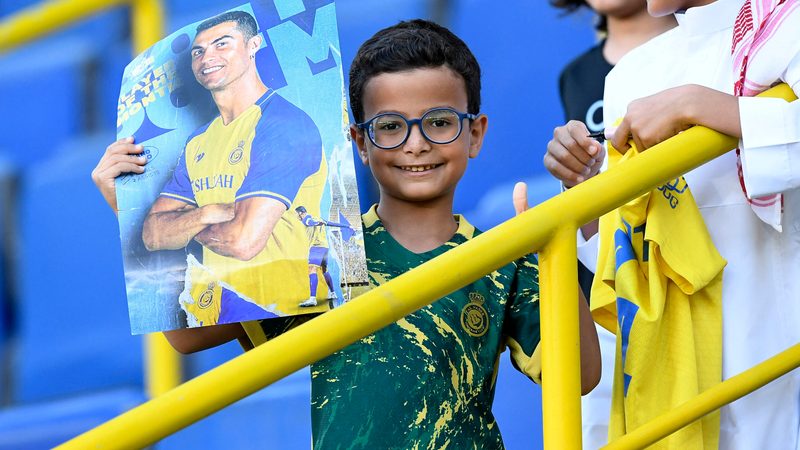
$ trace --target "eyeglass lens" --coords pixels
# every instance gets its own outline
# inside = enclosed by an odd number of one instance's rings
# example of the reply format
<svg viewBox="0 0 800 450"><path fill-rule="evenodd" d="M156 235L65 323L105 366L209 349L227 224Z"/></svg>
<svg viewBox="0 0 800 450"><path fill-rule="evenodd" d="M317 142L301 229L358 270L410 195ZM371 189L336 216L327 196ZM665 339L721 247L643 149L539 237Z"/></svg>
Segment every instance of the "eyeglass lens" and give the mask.
<svg viewBox="0 0 800 450"><path fill-rule="evenodd" d="M448 143L456 139L461 129L461 124L457 113L449 110L433 110L428 112L421 117L422 131L426 138L434 143ZM395 147L401 145L407 138L409 134L408 124L403 116L396 114L385 114L376 118L372 125L372 136L375 144L381 147Z"/></svg>

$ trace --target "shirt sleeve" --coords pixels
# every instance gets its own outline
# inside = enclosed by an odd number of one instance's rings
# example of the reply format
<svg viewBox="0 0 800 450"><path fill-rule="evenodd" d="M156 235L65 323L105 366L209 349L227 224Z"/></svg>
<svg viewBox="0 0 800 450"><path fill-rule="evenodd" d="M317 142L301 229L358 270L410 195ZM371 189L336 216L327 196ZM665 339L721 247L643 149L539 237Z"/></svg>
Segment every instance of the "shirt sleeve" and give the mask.
<svg viewBox="0 0 800 450"><path fill-rule="evenodd" d="M173 171L172 176L162 190L160 195L178 200L193 205L197 205L191 188L191 184L187 169L185 151L185 149Z"/></svg>
<svg viewBox="0 0 800 450"><path fill-rule="evenodd" d="M742 138L740 143L743 177L748 194L753 198L787 191L800 186L800 101L787 102L782 99L747 97L740 97L739 103ZM780 80L788 84L796 94L800 93L800 45L795 43L797 53L790 59L786 69L780 74ZM794 14L795 22L800 22L800 14ZM774 51L788 51L784 48L778 48ZM767 51L766 46L762 51Z"/></svg>
<svg viewBox="0 0 800 450"><path fill-rule="evenodd" d="M506 343L510 349L512 363L519 370L537 383L541 382L541 359L539 354L540 330L539 293L538 265L534 255L529 255L516 261L517 268L507 304L507 314L504 323L504 334L506 338Z"/></svg>
<svg viewBox="0 0 800 450"><path fill-rule="evenodd" d="M322 158L322 146L319 132L313 121L301 110L279 97L275 102L271 102L264 108L262 119L257 124L251 150L251 165L242 185L237 193L236 201L256 196L269 197L279 200L289 208L304 180L319 170Z"/></svg>

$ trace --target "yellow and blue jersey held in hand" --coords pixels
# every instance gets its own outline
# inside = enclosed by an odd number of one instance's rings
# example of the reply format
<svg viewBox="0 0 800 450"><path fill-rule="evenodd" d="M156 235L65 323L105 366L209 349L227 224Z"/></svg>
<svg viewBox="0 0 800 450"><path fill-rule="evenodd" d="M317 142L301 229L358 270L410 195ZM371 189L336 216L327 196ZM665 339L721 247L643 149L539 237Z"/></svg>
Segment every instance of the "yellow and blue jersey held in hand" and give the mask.
<svg viewBox="0 0 800 450"><path fill-rule="evenodd" d="M201 261L189 255L185 289L180 301L187 314L190 327L323 311L328 309L327 305L300 309L299 302L309 297L308 268L309 244L305 226L301 223L295 210L298 205L317 211L326 185L327 169L318 130L312 120L301 110L270 90L262 98L227 125L218 117L191 135L172 177L160 194L199 207L211 204L230 204L256 197L266 197L281 202L287 208L273 230L264 249L249 261L219 255L204 246Z"/></svg>
<svg viewBox="0 0 800 450"><path fill-rule="evenodd" d="M713 244L686 181L681 176L600 218L600 246L597 270L592 289L591 302L595 320L617 335L617 344L609 435L612 440L632 431L661 414L679 405L721 381L722 345L721 294L723 269L726 263ZM717 449L719 439L719 413L715 412L656 443L650 448L669 449ZM623 157L610 148L608 165L615 165L636 155L634 148Z"/></svg>

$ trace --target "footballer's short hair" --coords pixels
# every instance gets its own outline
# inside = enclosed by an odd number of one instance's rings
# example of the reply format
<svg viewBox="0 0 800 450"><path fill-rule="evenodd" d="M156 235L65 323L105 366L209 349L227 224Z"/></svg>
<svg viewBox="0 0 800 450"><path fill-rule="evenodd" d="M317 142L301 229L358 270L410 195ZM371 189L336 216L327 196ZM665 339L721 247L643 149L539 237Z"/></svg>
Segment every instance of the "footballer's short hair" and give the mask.
<svg viewBox="0 0 800 450"><path fill-rule="evenodd" d="M246 12L242 11L230 11L218 15L204 21L197 26L196 32L199 34L200 32L225 22L236 22L236 28L243 34L245 41L247 41L258 33L257 24L253 16Z"/></svg>
<svg viewBox="0 0 800 450"><path fill-rule="evenodd" d="M405 21L379 31L361 45L351 65L349 92L351 107L355 122L364 122L363 97L364 88L370 79L382 73L392 73L421 68L434 68L446 66L462 77L465 83L468 102L467 113L478 114L480 107L481 76L480 67L474 55L463 41L447 29L433 22L418 19Z"/></svg>

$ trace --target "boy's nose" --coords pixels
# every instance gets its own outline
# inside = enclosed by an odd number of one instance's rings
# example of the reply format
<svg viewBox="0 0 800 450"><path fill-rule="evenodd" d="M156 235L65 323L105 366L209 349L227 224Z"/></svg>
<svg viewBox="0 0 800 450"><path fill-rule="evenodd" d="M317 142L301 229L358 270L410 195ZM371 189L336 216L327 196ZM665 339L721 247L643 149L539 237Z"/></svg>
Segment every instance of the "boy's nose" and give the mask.
<svg viewBox="0 0 800 450"><path fill-rule="evenodd" d="M422 133L419 126L412 126L407 140L403 148L404 151L408 153L418 154L426 152L431 149L431 144Z"/></svg>

